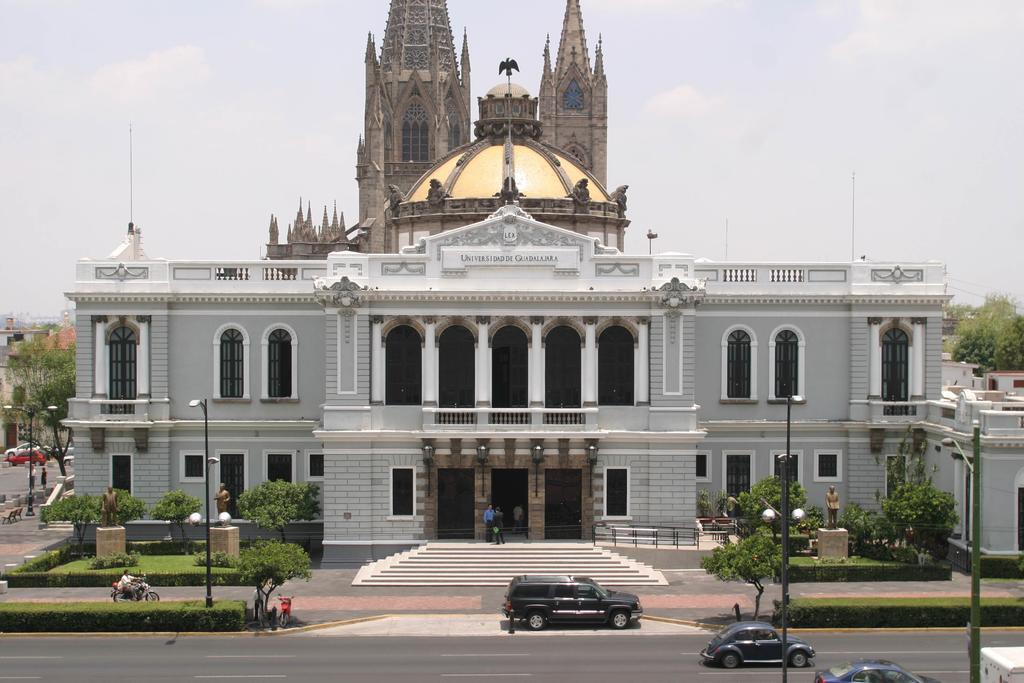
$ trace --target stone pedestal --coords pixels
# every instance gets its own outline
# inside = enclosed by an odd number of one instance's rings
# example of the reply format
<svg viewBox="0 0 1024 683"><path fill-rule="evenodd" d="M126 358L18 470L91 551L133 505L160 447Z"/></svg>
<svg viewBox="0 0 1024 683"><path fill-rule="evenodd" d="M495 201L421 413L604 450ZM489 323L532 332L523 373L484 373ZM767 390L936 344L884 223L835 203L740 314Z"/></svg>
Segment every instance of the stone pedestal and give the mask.
<svg viewBox="0 0 1024 683"><path fill-rule="evenodd" d="M124 526L116 526L114 527L98 527L96 530L96 556L101 557L113 554L121 553L122 554L126 552L126 535Z"/></svg>
<svg viewBox="0 0 1024 683"><path fill-rule="evenodd" d="M827 559L848 558L848 531L845 529L818 529L817 535L818 541L817 546L819 559Z"/></svg>
<svg viewBox="0 0 1024 683"><path fill-rule="evenodd" d="M240 552L239 547L239 528L234 526L222 527L217 526L210 529L210 545L211 553L222 552L234 557L239 557Z"/></svg>

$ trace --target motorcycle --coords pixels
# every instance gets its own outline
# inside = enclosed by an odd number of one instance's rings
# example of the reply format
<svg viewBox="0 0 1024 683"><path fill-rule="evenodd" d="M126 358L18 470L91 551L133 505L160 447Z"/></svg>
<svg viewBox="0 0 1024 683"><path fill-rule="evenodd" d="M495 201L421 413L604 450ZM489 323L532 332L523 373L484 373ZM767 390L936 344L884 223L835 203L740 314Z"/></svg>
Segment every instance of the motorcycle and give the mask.
<svg viewBox="0 0 1024 683"><path fill-rule="evenodd" d="M114 602L129 601L159 601L160 597L149 585L145 580L145 576L141 576L128 587L127 591L122 591L119 587L117 581L112 584L111 598Z"/></svg>

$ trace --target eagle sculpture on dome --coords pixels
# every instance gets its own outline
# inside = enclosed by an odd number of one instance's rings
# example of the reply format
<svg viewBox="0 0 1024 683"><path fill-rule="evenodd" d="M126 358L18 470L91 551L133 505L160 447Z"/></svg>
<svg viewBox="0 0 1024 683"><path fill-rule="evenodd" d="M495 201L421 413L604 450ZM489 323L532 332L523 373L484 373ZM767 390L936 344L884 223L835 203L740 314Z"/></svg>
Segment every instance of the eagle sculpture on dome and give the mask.
<svg viewBox="0 0 1024 683"><path fill-rule="evenodd" d="M502 61L499 66L499 74L506 74L510 79L513 71L518 71L520 70L515 59L508 57Z"/></svg>

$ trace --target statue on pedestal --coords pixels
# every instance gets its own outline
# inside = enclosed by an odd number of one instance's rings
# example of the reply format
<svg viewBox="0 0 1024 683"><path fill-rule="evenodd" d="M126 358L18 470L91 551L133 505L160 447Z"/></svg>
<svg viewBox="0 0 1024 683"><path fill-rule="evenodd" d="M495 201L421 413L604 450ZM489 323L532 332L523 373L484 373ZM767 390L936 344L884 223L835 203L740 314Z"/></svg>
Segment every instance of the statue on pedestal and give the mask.
<svg viewBox="0 0 1024 683"><path fill-rule="evenodd" d="M840 503L840 499L835 486L831 485L826 495L827 525L827 529L835 529L837 525L837 521Z"/></svg>
<svg viewBox="0 0 1024 683"><path fill-rule="evenodd" d="M116 494L112 486L108 486L106 493L102 495L101 506L101 526L106 527L116 526L117 522L117 503Z"/></svg>
<svg viewBox="0 0 1024 683"><path fill-rule="evenodd" d="M218 491L215 496L216 503L218 514L228 512L228 508L231 501L231 495L223 483L221 483Z"/></svg>

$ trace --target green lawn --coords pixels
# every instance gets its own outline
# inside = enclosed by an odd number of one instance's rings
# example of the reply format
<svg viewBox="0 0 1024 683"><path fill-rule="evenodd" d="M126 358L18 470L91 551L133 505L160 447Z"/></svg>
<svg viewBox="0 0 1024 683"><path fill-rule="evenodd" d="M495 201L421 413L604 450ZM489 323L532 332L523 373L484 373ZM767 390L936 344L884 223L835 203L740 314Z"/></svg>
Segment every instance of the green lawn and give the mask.
<svg viewBox="0 0 1024 683"><path fill-rule="evenodd" d="M205 573L205 566L195 566L193 555L141 555L139 565L129 568L129 572L133 574L166 573ZM116 572L118 568L110 569L91 570L89 564L92 558L73 561L56 567L50 570L51 573L93 572L98 574ZM233 572L237 570L229 568L213 567L212 570L214 574Z"/></svg>

